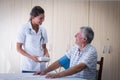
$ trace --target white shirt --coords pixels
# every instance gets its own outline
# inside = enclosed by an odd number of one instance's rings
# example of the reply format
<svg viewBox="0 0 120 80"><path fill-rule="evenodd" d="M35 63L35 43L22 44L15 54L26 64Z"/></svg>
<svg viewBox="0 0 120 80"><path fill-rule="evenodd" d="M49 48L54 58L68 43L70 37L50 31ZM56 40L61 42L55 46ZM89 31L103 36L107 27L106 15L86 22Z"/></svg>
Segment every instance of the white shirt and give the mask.
<svg viewBox="0 0 120 80"><path fill-rule="evenodd" d="M87 45L80 51L79 52L79 47L76 45L71 48L66 54L66 55L70 60L70 67L74 66L78 64L82 63L86 64L87 67L81 71L71 76L83 78L88 80L93 79L97 78L96 77L96 71L97 57L97 53L96 48L89 44Z"/></svg>
<svg viewBox="0 0 120 80"><path fill-rule="evenodd" d="M47 34L45 28L40 25L39 28L38 32L36 33L34 29L33 31L33 29L30 22L27 23L21 27L21 28L18 33L17 40L18 43L23 43L23 47L26 52L31 55L36 56L43 56L44 54L42 48L42 44L44 44L48 42ZM34 62L34 61L29 58L25 57L27 56L22 56L21 62L22 70L29 71L37 71L42 69L45 68L45 64L43 63Z"/></svg>

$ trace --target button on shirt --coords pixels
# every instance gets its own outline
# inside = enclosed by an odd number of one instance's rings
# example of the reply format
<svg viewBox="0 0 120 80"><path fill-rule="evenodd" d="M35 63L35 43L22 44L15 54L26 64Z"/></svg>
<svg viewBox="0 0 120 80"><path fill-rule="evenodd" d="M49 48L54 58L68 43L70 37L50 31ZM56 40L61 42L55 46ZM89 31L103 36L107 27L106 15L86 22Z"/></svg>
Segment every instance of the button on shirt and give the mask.
<svg viewBox="0 0 120 80"><path fill-rule="evenodd" d="M18 43L22 43L23 45L24 50L29 54L35 56L43 56L44 54L42 48L42 44L44 44L48 42L46 31L44 27L40 26L39 25L39 29L37 33L33 29L30 22L26 23L26 24L22 26L18 33L17 40ZM22 56L21 63L22 61L21 67L22 65L22 70L31 71L36 71L41 70L40 67L41 67L46 64L41 63L38 63L24 56Z"/></svg>
<svg viewBox="0 0 120 80"><path fill-rule="evenodd" d="M88 44L80 51L78 46L76 45L75 45L69 50L68 51L66 54L66 55L70 60L70 67L77 65L81 63L84 63L87 67L81 71L71 76L83 78L87 80L95 79L96 75L96 71L97 57L97 53L96 48L89 44Z"/></svg>

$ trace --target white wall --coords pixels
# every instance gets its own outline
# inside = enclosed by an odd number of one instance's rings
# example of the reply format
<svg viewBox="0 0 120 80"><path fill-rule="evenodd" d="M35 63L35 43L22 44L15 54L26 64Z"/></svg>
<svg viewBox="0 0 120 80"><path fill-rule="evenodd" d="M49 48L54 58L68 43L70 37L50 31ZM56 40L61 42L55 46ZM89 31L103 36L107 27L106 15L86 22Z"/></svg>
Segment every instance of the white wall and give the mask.
<svg viewBox="0 0 120 80"><path fill-rule="evenodd" d="M29 20L29 13L33 6L38 5L39 5L45 9L45 20L43 24L47 30L48 34L49 42L47 46L49 50L49 52L51 56L51 62L53 62L63 55L68 48L74 43L74 35L79 27L82 25L88 25L88 0L80 2L82 1L78 0L44 0L0 0L0 12L1 10L0 17L0 45L1 43L0 50L0 58L2 59L0 62L0 72L4 72L9 73L13 72L14 73L19 72L20 68L20 55L16 50L16 38L18 29L26 22ZM84 7L84 11L79 9L83 9Z"/></svg>
<svg viewBox="0 0 120 80"><path fill-rule="evenodd" d="M108 0L102 0L102 2L98 2L101 0L49 0L0 0L0 51L0 73L16 73L20 72L20 55L16 50L16 38L18 29L26 22L29 20L29 13L33 6L38 5L39 5L45 9L45 20L43 24L46 29L47 29L48 37L49 41L47 45L51 58L51 62L49 63L53 62L62 56L65 52L68 49L73 45L75 40L74 36L81 26L85 25L89 25L94 29L95 33L95 37L92 44L97 48L99 57L103 56L105 57L104 66L103 76L103 80L118 80L120 79L119 74L120 73L119 69L120 63L119 65L120 49L120 39L119 33L120 27L119 28L120 22L120 2L116 2L114 1L108 2ZM108 53L109 47L110 45L112 48L112 50L111 54ZM105 45L105 52L103 55L102 50ZM108 72L109 69L109 74Z"/></svg>

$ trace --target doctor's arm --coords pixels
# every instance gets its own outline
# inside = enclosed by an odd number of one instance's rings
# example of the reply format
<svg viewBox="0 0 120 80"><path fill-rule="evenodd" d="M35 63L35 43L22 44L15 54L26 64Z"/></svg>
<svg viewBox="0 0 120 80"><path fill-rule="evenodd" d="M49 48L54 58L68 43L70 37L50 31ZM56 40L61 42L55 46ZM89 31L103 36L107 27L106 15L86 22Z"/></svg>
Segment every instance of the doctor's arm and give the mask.
<svg viewBox="0 0 120 80"><path fill-rule="evenodd" d="M35 62L39 62L40 61L36 58L39 56L33 56L27 53L22 47L23 44L21 43L17 43L17 51L21 54L35 61Z"/></svg>
<svg viewBox="0 0 120 80"><path fill-rule="evenodd" d="M44 55L47 57L50 57L48 51L47 47L46 49L46 44L43 44L42 47L44 51Z"/></svg>

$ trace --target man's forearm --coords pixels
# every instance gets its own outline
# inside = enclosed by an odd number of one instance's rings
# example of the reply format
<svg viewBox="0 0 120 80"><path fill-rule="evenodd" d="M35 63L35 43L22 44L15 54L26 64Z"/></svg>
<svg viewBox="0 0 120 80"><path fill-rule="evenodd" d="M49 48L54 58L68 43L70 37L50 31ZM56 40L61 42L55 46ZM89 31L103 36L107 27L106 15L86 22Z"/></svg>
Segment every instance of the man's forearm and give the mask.
<svg viewBox="0 0 120 80"><path fill-rule="evenodd" d="M79 64L77 65L72 67L59 73L58 74L62 77L72 75L79 72L83 70L86 66L85 64Z"/></svg>
<svg viewBox="0 0 120 80"><path fill-rule="evenodd" d="M47 73L56 69L60 67L61 66L57 60L56 62L55 62L52 64L46 69L44 71Z"/></svg>

